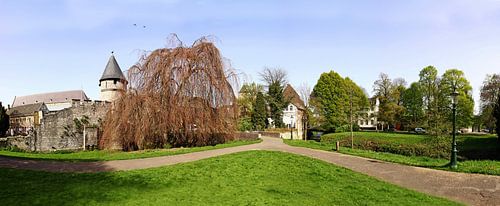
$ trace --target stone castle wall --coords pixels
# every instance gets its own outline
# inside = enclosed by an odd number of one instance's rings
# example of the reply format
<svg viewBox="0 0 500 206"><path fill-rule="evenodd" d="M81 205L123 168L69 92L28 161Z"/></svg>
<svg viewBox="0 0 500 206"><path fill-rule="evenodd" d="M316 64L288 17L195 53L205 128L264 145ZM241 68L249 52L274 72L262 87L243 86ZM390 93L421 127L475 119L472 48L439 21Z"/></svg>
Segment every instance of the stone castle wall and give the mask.
<svg viewBox="0 0 500 206"><path fill-rule="evenodd" d="M41 151L58 150L64 150L81 149L83 146L83 134L75 130L77 129L74 121L75 118L80 119L86 115L89 119L89 126L86 130L86 145L98 145L98 129L97 127L104 118L112 103L95 101L72 101L72 107L61 110L57 112L49 113L45 115L37 135L38 139L37 144L37 150Z"/></svg>
<svg viewBox="0 0 500 206"><path fill-rule="evenodd" d="M44 115L40 126L36 128L34 132L26 136L15 137L9 140L9 145L14 145L22 149L33 151L42 151L69 150L83 149L83 134L81 131L77 131L75 122L74 121L75 118L80 119L86 115L89 119L89 125L86 129L86 146L98 146L99 130L98 128L100 121L104 119L106 114L113 103L97 101L72 101L72 107L55 112L50 112Z"/></svg>

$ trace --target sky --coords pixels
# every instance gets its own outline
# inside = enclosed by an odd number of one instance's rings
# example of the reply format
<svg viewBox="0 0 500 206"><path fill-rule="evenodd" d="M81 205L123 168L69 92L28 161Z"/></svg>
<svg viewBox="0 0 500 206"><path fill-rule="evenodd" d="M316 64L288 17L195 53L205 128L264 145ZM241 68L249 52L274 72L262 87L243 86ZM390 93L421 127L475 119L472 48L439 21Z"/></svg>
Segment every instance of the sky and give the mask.
<svg viewBox="0 0 500 206"><path fill-rule="evenodd" d="M418 80L418 71L429 65L435 66L441 74L452 68L463 70L472 87L477 109L480 87L487 74L500 73L500 0L380 0L324 1L264 0L242 1L220 0L215 1L141 0L0 0L0 99L5 106L12 103L14 97L40 93L79 89L83 89L91 99L99 99L98 82L112 50L123 71L135 64L144 52L168 46L170 34L175 33L188 46L201 36L211 36L224 57L229 59L232 65L240 75L240 82L260 81L258 74L265 67L278 67L287 70L289 82L296 87L306 83L313 88L321 73L332 70L349 77L372 94L374 82L382 71L392 78L403 77L409 84Z"/></svg>

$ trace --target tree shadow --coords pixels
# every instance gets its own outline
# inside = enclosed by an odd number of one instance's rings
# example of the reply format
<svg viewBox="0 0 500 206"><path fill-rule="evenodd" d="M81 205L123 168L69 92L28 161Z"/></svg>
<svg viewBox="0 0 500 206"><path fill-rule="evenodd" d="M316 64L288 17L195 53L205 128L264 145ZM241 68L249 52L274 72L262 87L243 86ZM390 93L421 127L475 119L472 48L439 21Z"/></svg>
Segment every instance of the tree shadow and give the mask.
<svg viewBox="0 0 500 206"><path fill-rule="evenodd" d="M458 154L460 159L465 160L500 160L500 143L498 142L498 138L494 137L488 137L480 138L472 136L467 136L461 137L459 136L460 141L459 141L457 146L459 151Z"/></svg>
<svg viewBox="0 0 500 206"><path fill-rule="evenodd" d="M158 185L152 184L152 180L138 173L130 172L109 172L87 173L58 173L13 169L0 169L0 193L3 205L93 205L97 204L126 203L136 196L139 193L145 193L157 189ZM162 183L161 188L170 187L171 183Z"/></svg>

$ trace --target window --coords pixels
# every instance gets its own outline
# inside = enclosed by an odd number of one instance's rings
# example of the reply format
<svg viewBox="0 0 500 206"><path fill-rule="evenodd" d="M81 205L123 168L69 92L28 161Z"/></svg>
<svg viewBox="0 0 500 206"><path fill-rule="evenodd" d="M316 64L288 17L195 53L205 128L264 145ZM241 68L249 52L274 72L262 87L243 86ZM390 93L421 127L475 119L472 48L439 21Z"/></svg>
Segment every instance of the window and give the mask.
<svg viewBox="0 0 500 206"><path fill-rule="evenodd" d="M293 106L291 104L289 107L290 112L291 111L293 111Z"/></svg>
<svg viewBox="0 0 500 206"><path fill-rule="evenodd" d="M372 118L371 123L371 125L374 125L374 120Z"/></svg>

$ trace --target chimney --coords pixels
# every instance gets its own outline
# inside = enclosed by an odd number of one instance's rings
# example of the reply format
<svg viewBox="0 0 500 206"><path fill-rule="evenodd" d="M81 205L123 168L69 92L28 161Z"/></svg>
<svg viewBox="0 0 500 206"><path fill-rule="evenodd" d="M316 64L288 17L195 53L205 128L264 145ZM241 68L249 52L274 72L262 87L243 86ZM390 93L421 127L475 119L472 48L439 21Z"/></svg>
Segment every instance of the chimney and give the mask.
<svg viewBox="0 0 500 206"><path fill-rule="evenodd" d="M10 104L8 104L8 110L10 110Z"/></svg>

